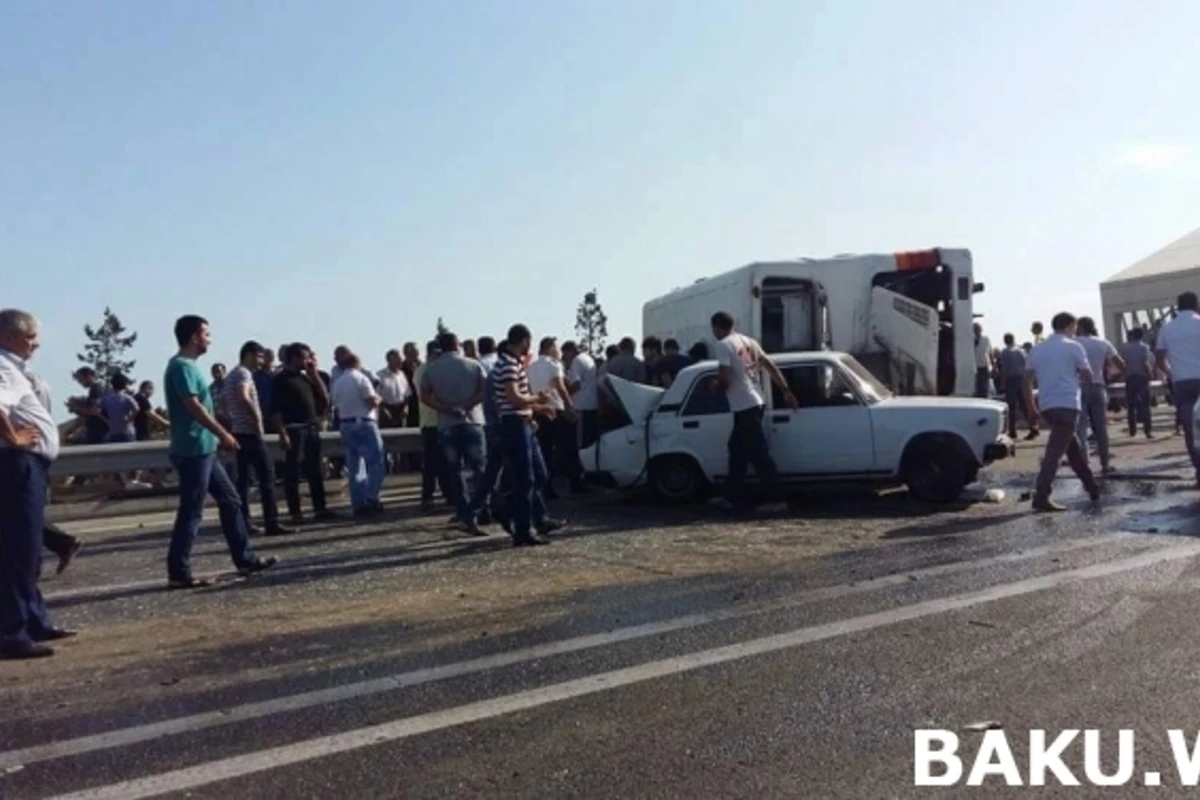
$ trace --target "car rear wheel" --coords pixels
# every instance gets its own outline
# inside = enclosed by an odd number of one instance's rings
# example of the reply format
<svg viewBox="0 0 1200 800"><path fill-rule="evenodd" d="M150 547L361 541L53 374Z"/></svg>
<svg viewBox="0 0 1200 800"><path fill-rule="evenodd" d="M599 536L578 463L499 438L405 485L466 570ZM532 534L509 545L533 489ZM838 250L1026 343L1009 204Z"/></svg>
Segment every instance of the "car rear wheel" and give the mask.
<svg viewBox="0 0 1200 800"><path fill-rule="evenodd" d="M657 459L652 463L650 471L650 482L652 490L658 498L671 503L682 503L693 502L701 498L708 488L707 481L694 460L683 456L670 456Z"/></svg>
<svg viewBox="0 0 1200 800"><path fill-rule="evenodd" d="M904 480L911 493L918 498L927 502L942 504L954 502L960 497L968 482L972 467L952 448L922 447L907 456L904 474Z"/></svg>

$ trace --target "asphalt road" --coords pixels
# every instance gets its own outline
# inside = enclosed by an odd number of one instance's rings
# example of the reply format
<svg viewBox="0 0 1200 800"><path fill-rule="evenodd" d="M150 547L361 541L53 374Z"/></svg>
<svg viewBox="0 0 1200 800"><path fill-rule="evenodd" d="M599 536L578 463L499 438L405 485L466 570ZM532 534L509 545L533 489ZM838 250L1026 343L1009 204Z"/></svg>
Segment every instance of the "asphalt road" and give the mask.
<svg viewBox="0 0 1200 800"><path fill-rule="evenodd" d="M1073 507L1066 515L1034 516L1019 497L1030 481L1035 449L988 473L983 487L1004 489L1005 499L934 510L899 494L822 492L741 520L709 508L669 509L606 493L562 505L573 525L550 547L514 551L502 535L471 541L445 528L445 515L420 516L398 488L390 517L374 525L329 524L260 545L283 560L274 572L192 593L163 592L167 514L69 522L89 542L71 571L43 582L56 621L84 631L50 660L0 666L0 796L41 797L850 797L960 796L965 789L914 787L914 731L943 728L959 736L965 783L978 750L1001 734L973 730L986 722L1000 725L1022 779L1029 782L1030 730L1099 729L1104 770L1116 771L1118 730L1134 730L1137 762L1129 785L1104 794L1183 794L1167 730L1183 729L1190 747L1200 729L1200 656L1195 609L1200 605L1200 525L1179 437L1151 444L1117 435L1119 477L1108 482L1102 506L1089 509L1076 481L1062 477L1058 496ZM218 531L206 529L196 555L199 573L229 569ZM1062 759L1083 787L1042 792L1092 797L1080 741ZM994 775L975 794L1013 794ZM1141 790L1147 771L1160 771L1161 787Z"/></svg>

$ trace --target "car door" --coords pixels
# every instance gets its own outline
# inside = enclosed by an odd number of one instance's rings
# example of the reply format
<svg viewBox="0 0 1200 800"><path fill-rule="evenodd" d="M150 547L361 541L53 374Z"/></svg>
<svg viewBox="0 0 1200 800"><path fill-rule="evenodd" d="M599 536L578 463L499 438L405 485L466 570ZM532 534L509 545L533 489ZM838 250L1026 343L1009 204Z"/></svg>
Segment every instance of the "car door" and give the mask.
<svg viewBox="0 0 1200 800"><path fill-rule="evenodd" d="M875 457L870 408L859 397L854 384L836 363L824 361L781 367L782 372L800 405L795 411L787 408L777 387L773 388L772 407L767 416L768 432L772 455L781 474L799 476L865 474L875 472Z"/></svg>
<svg viewBox="0 0 1200 800"><path fill-rule="evenodd" d="M713 386L716 370L700 373L694 380L677 412L660 409L655 421L652 450L655 454L674 453L687 454L693 456L709 480L723 479L728 473L728 442L732 429L732 417L725 392Z"/></svg>

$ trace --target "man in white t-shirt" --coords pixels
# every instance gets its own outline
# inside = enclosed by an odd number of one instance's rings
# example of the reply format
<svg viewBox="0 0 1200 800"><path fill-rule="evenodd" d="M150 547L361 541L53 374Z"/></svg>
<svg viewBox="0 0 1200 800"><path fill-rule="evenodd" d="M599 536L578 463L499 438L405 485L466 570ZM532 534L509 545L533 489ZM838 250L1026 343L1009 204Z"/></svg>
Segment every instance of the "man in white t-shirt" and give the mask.
<svg viewBox="0 0 1200 800"><path fill-rule="evenodd" d="M1077 434L1084 445L1085 453L1089 427L1095 434L1096 442L1103 473L1108 476L1112 471L1110 460L1110 447L1107 423L1108 403L1109 398L1105 379L1109 365L1123 371L1125 363L1111 343L1100 337L1094 319L1082 316L1077 323L1077 340L1083 347L1087 356L1092 377L1089 382L1081 384L1081 411L1077 427Z"/></svg>
<svg viewBox="0 0 1200 800"><path fill-rule="evenodd" d="M1200 312L1200 302L1195 292L1186 292L1177 297L1177 316L1159 330L1154 346L1159 368L1171 383L1174 402L1177 409L1177 423L1183 427L1187 449L1196 471L1197 482L1200 486L1200 457L1196 450L1193 427L1193 409L1200 396Z"/></svg>
<svg viewBox="0 0 1200 800"><path fill-rule="evenodd" d="M1040 511L1062 511L1066 509L1050 499L1054 477L1064 455L1094 502L1099 500L1099 489L1088 463L1087 453L1077 433L1077 425L1081 407L1080 389L1081 381L1091 381L1092 375L1086 352L1081 344L1073 339L1076 329L1076 319L1071 313L1063 312L1056 315L1052 321L1054 333L1047 339L1034 347L1027 360L1025 384L1026 407L1038 409L1032 413L1044 420L1050 431L1032 503L1034 509ZM1033 385L1035 380L1038 388L1038 405L1033 403Z"/></svg>
<svg viewBox="0 0 1200 800"><path fill-rule="evenodd" d="M781 391L789 408L796 409L797 401L781 372L754 339L734 331L733 317L725 312L718 312L711 317L712 332L717 341L715 356L719 366L716 384L726 393L734 420L729 442L729 464L726 489L728 499L736 505L747 506L748 500L744 485L747 466L753 465L767 495L773 491L777 482L777 474L763 427L764 402L759 369L765 370Z"/></svg>
<svg viewBox="0 0 1200 800"><path fill-rule="evenodd" d="M974 354L976 370L975 387L975 397L987 399L990 395L989 390L993 368L993 356L989 338L983 334L982 327L978 322L973 325L974 339Z"/></svg>
<svg viewBox="0 0 1200 800"><path fill-rule="evenodd" d="M339 430L345 446L345 460L350 494L355 516L369 516L381 513L380 492L384 476L384 450L378 426L378 408L382 401L374 388L371 380L362 369L361 361L357 355L348 352L343 358L341 375L331 383L331 402L338 410L340 417Z"/></svg>
<svg viewBox="0 0 1200 800"><path fill-rule="evenodd" d="M598 386L598 372L595 361L587 352L581 351L575 342L569 341L562 345L563 363L567 370L566 383L579 418L578 429L578 447L582 449L590 446L597 440Z"/></svg>
<svg viewBox="0 0 1200 800"><path fill-rule="evenodd" d="M578 462L575 411L556 339L552 337L544 337L539 344L539 357L528 367L527 374L531 392L536 395L544 395L554 412L553 416L538 416L536 420L538 427L537 436L547 470L547 497L553 499L556 495L553 485L554 478L563 475L568 477L572 491L577 493L583 491L582 474L574 465Z"/></svg>

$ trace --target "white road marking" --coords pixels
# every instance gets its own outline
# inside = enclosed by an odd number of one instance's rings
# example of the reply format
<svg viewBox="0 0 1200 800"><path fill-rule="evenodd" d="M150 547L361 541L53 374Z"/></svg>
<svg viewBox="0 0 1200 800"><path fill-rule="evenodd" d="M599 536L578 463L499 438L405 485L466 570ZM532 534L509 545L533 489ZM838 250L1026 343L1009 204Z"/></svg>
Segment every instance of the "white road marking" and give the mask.
<svg viewBox="0 0 1200 800"><path fill-rule="evenodd" d="M1200 554L1200 543L1164 548L1115 561L1024 580L875 613L593 675L548 686L282 746L60 796L57 800L133 800L181 791L456 726L484 720L631 685L821 641L1042 591L1089 579L1099 578Z"/></svg>
<svg viewBox="0 0 1200 800"><path fill-rule="evenodd" d="M1134 538L1132 534L1110 534L1099 537L1069 540L1019 552L910 570L851 584L839 584L806 591L776 602L688 615L523 648L429 668L414 670L369 680L140 725L0 753L0 769L93 752L319 706L506 667L540 659L583 651L714 623L770 613L816 602L833 600L910 583L911 577L928 578L1063 553Z"/></svg>

